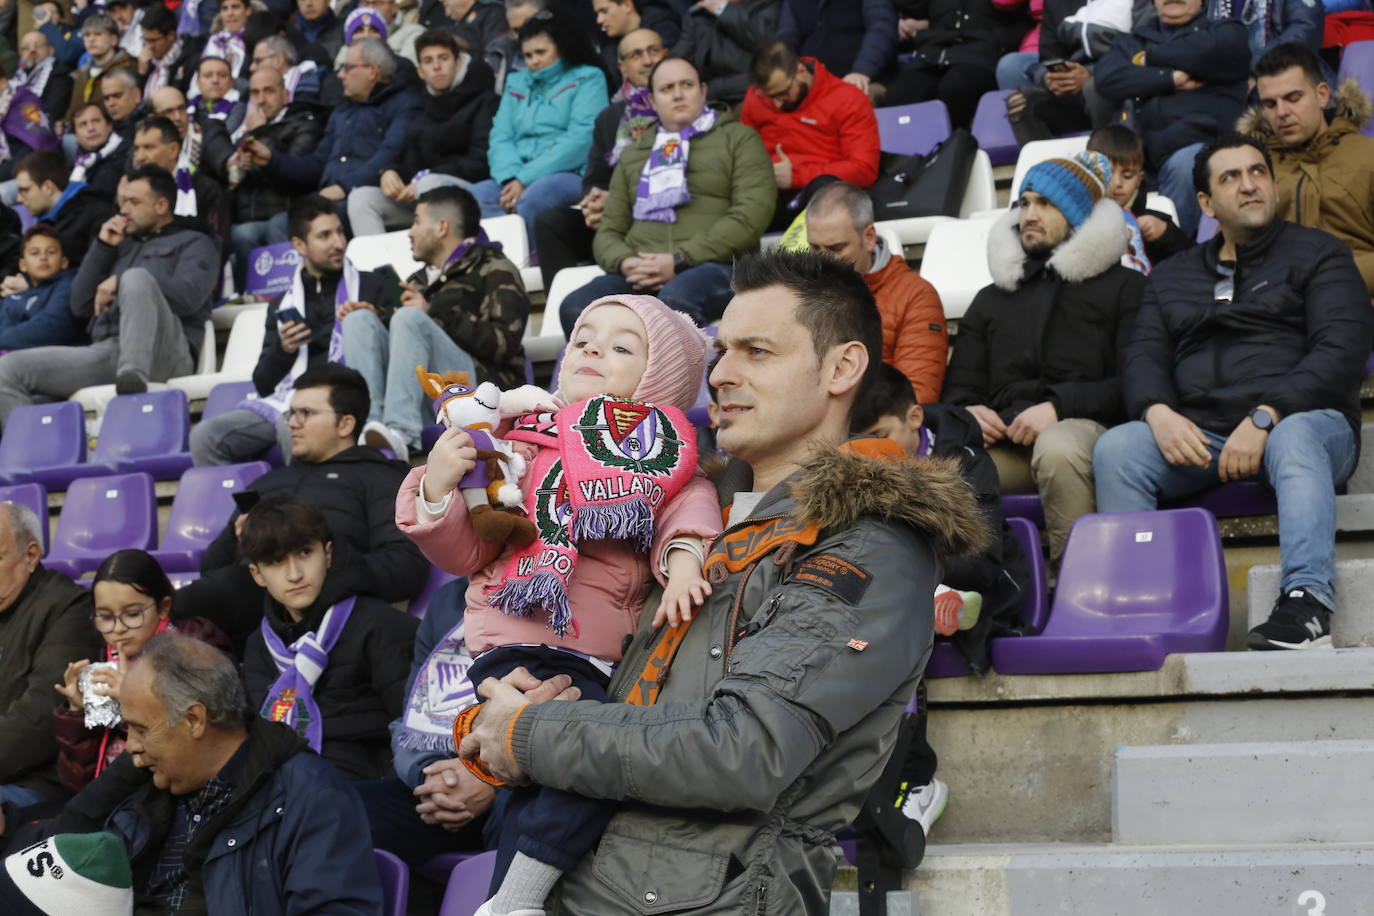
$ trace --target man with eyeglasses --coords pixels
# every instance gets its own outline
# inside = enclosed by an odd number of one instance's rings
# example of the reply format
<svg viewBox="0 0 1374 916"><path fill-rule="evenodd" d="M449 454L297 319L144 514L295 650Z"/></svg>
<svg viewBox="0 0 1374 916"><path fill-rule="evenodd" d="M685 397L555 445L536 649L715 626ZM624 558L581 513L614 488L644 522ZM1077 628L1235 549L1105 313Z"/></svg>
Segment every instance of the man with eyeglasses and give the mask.
<svg viewBox="0 0 1374 916"><path fill-rule="evenodd" d="M1258 478L1270 484L1277 496L1282 577L1280 593L1268 620L1250 631L1247 643L1254 650L1330 647L1330 618L1335 606L1335 488L1353 473L1357 458L1361 418L1359 391L1374 332L1367 291L1348 247L1328 233L1277 218L1279 196L1268 151L1256 139L1232 133L1202 147L1192 174L1201 210L1219 222L1216 238L1159 263L1150 275L1123 371L1127 414L1140 419L1107 432L1098 442L1093 462L1099 512L1154 510L1160 499L1178 499L1227 481Z"/></svg>
<svg viewBox="0 0 1374 916"><path fill-rule="evenodd" d="M43 32L35 30L24 34L19 43L20 66L12 78L12 82L26 88L41 99L42 106L50 121L54 124L64 118L70 106L73 84L71 68L57 60L54 47Z"/></svg>
<svg viewBox="0 0 1374 916"><path fill-rule="evenodd" d="M284 416L290 443L291 463L258 477L247 489L261 498L282 494L294 495L319 506L340 549L346 549L352 560L340 574L340 586L352 593L371 595L389 602L408 601L424 586L429 566L417 547L397 529L394 521L395 497L409 467L358 441L372 404L365 380L357 371L335 362L320 362L294 378ZM203 555L200 579L178 591L172 617L201 616L212 621L228 634L240 658L247 638L261 625L264 590L255 583L239 555L238 537L245 515L237 510Z"/></svg>
<svg viewBox="0 0 1374 916"><path fill-rule="evenodd" d="M750 66L755 49L776 37L782 5L781 0L700 0L691 6L684 18L682 34L672 48L672 54L692 61L709 85L709 98L734 104L744 100L750 85Z"/></svg>
<svg viewBox="0 0 1374 916"><path fill-rule="evenodd" d="M138 56L138 73L145 77L144 94L150 97L159 89L169 86L184 91L190 82L200 50L199 43L178 36L175 14L160 6L151 6L144 13L141 22L143 46Z"/></svg>
<svg viewBox="0 0 1374 916"><path fill-rule="evenodd" d="M6 502L0 504L0 662L6 673L0 680L0 799L10 815L11 810L62 796L56 770L57 747L50 713L62 699L52 686L61 683L68 661L97 658L102 641L89 622L93 609L90 593L62 574L43 568L39 521L30 509Z"/></svg>
<svg viewBox="0 0 1374 916"><path fill-rule="evenodd" d="M599 113L594 124L592 143L582 181L583 197L574 208L552 208L537 215L534 226L534 247L540 254L540 268L545 290L551 288L552 280L560 269L593 262L593 240L604 210L612 173L623 152L646 131L657 126L658 118L648 87L648 77L653 68L667 53L659 34L649 29L638 29L625 35L618 44L618 65L622 80L619 97Z"/></svg>

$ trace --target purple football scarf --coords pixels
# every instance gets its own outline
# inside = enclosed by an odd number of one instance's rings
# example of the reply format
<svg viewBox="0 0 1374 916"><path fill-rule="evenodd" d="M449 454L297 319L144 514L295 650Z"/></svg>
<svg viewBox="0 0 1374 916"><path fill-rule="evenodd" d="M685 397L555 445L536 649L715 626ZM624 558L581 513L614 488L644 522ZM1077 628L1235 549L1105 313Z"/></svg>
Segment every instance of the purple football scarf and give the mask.
<svg viewBox="0 0 1374 916"><path fill-rule="evenodd" d="M672 223L677 221L675 208L690 202L691 198L687 182L687 169L691 138L710 130L716 125L717 113L709 107L691 125L679 131L670 131L660 126L656 135L653 148L641 171L632 213L635 219Z"/></svg>
<svg viewBox="0 0 1374 916"><path fill-rule="evenodd" d="M439 641L416 675L402 719L401 730L396 742L410 750L455 752L453 737L453 723L458 713L479 701L468 677L472 659L466 648L464 638L464 623L460 620L457 626Z"/></svg>
<svg viewBox="0 0 1374 916"><path fill-rule="evenodd" d="M74 167L69 178L69 182L84 182L89 169L107 158L117 150L122 144L122 139L118 133L112 132L109 138L101 149L93 151L79 151L74 158Z"/></svg>
<svg viewBox="0 0 1374 916"><path fill-rule="evenodd" d="M625 539L640 553L648 552L655 534L654 516L690 479L698 466L695 436L682 434L693 428L680 410L609 396L598 396L561 408L557 413L523 417L504 438L543 446L532 463L533 493L527 511L538 532L535 542L510 557L501 583L491 586L490 604L507 614L529 617L536 609L548 612L550 626L559 637L578 633L567 599L567 584L573 574L581 540Z"/></svg>
<svg viewBox="0 0 1374 916"><path fill-rule="evenodd" d="M648 87L634 87L627 79L622 86L622 93L626 106L616 131L613 147L606 155L606 162L612 166L617 165L624 150L639 139L644 131L658 123L658 115L652 104L652 94Z"/></svg>
<svg viewBox="0 0 1374 916"><path fill-rule="evenodd" d="M182 38L178 37L171 48L163 57L152 60L143 92L145 98L150 97L153 92L170 84L171 70L173 66L181 56L183 48Z"/></svg>
<svg viewBox="0 0 1374 916"><path fill-rule="evenodd" d="M268 649L281 674L268 691L260 710L260 715L267 720L287 724L318 753L322 744L322 725L318 706L313 697L313 688L329 661L329 655L351 616L356 598L350 597L331 607L325 614L317 631L305 634L289 646L285 645L264 617L260 628Z"/></svg>

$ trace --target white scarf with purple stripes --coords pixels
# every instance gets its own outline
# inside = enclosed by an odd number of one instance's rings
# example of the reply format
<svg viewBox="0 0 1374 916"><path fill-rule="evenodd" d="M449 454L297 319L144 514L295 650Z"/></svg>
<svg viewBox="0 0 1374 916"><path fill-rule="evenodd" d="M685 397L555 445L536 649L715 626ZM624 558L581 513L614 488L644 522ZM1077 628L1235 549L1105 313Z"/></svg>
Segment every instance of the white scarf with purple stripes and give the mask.
<svg viewBox="0 0 1374 916"><path fill-rule="evenodd" d="M279 676L267 693L260 711L263 718L291 726L318 754L322 745L322 724L318 706L313 697L312 689L328 664L330 654L347 624L355 605L356 597L350 597L332 606L324 615L317 630L307 633L288 646L280 639L265 615L260 628L267 647L279 671Z"/></svg>

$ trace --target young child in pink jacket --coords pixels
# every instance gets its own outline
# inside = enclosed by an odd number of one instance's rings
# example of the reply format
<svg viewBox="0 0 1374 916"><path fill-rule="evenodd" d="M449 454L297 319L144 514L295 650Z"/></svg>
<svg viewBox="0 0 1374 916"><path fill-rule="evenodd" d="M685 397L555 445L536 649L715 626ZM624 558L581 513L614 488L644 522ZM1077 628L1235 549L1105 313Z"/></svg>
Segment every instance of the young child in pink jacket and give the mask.
<svg viewBox="0 0 1374 916"><path fill-rule="evenodd" d="M565 410L523 419L502 434L522 452L530 469L521 482L525 505L544 539L522 550L481 541L474 535L463 499L453 491L476 462L470 436L460 428L445 431L430 454L427 467L413 469L398 493L396 522L434 564L451 573L469 577L466 614L455 633L441 643L417 679L404 721L420 745L435 741L456 712L475 701L472 686L522 666L541 679L567 673L586 699L606 700L609 679L655 580L665 588L654 622L678 625L711 591L702 574L706 542L720 532L722 518L714 489L695 469L694 431L680 414L694 404L707 363L708 340L690 319L650 296L626 295L601 298L584 309L569 338L554 398ZM498 893L478 910L478 916L543 914L544 901L555 882L595 844L611 814L605 803L550 788L515 789L504 817L497 875L510 863ZM678 462L673 476L578 478L577 459L569 457L568 437L583 437L591 454L608 456L612 465L624 454ZM607 503L601 524L579 524L577 494ZM625 524L626 502L637 502L639 531L632 537L617 537L614 522ZM461 641L474 659L465 679L451 676ZM558 444L550 447L549 426L556 426ZM619 405L603 394L634 401ZM569 536L548 535L551 525ZM434 685L453 685L447 696ZM551 588L555 598L539 603Z"/></svg>

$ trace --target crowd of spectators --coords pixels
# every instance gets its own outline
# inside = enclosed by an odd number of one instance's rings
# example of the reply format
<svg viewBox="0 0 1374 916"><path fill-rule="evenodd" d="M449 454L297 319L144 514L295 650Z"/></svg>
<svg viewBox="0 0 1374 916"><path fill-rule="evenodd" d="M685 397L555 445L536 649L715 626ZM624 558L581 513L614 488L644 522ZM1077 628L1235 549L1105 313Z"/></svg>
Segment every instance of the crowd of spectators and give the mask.
<svg viewBox="0 0 1374 916"><path fill-rule="evenodd" d="M1052 573L1076 519L1089 512L1144 511L1233 479L1262 478L1277 494L1282 581L1270 618L1247 637L1254 650L1329 646L1335 600L1335 495L1359 460L1359 390L1374 339L1374 140L1362 135L1374 104L1354 79L1335 84L1317 2L1276 2L1258 19L1227 0L852 0L296 0L187 0L179 4L42 0L5 25L15 54L0 61L0 432L14 409L104 383L127 395L193 371L215 302L244 288L261 245L289 246L298 262L287 290L268 301L251 396L191 430L196 465L235 464L280 451L285 463L251 483L190 584L176 590L150 554L124 549L105 559L87 590L45 567L33 513L0 503L0 838L9 851L104 829L124 842L135 897L174 912L379 912L370 847L419 863L442 851L501 848L501 866L483 915L537 914L551 887L572 912L614 912L622 891L686 911L819 912L830 882L829 833L855 818L869 784L896 795L878 806L928 832L948 799L919 713L899 722L934 638L948 639L975 675L989 670L988 639L1016 633L1028 562L1002 517L999 493L1039 494ZM543 703L592 693L560 676L514 672L480 690L461 673L492 641L483 620L511 553L474 536L466 473L478 455L462 431L445 432L422 470L422 432L436 412L416 368L510 391L525 383L530 293L482 220L518 215L547 289L561 269L593 263L603 272L567 294L554 316L572 340L558 391L593 374L627 398L679 371L684 409L709 373L713 445L731 459L688 545L673 537L656 560L587 551L624 619L613 650L578 656L624 704ZM875 106L941 99L956 129L970 126L982 94L1001 87L1019 140L1091 130L1084 152L1031 166L988 234L989 284L950 331L939 295L882 233L868 190L884 173ZM693 562L701 624L672 640L637 615L649 587ZM349 240L405 229L418 271L358 270L345 255ZM599 812L572 828L529 820L526 779ZM441 590L422 623L388 606L419 595L431 563L477 582ZM898 728L916 729L892 780L883 769ZM764 233L784 230L794 251L758 256ZM694 354L708 324L720 324L712 367ZM580 652L576 630L547 637L553 652ZM88 728L92 710L114 697L119 716ZM653 666L701 666L669 683ZM551 475L527 500L569 489ZM460 727L457 713L484 697L483 712ZM555 837L578 853L536 854ZM1204 216L1218 232L1195 245ZM702 778L724 766L746 779Z"/></svg>

